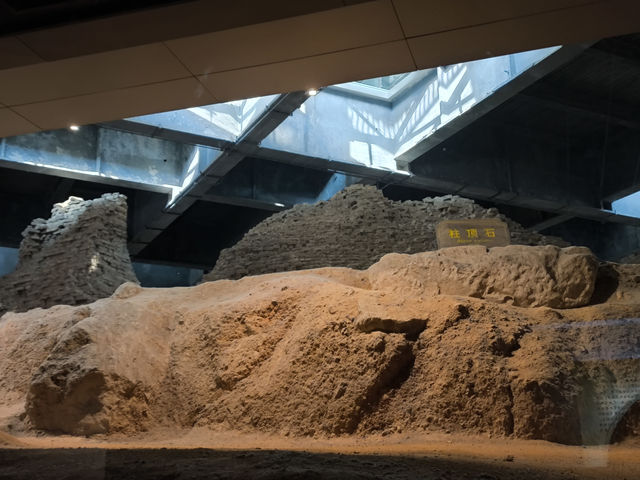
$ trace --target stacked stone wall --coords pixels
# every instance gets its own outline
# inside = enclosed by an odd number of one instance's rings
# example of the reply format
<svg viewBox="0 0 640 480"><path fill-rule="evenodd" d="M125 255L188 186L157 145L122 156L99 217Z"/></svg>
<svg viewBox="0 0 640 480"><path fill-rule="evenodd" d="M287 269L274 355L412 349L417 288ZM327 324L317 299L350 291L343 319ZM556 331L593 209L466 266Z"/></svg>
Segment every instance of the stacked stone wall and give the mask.
<svg viewBox="0 0 640 480"><path fill-rule="evenodd" d="M500 213L494 208L485 209L469 199L451 195L414 201L397 202L385 198L381 191L371 186L354 185L340 192L327 201L311 205L302 204L269 217L252 229L233 247L223 250L213 270L204 277L205 281L240 278L244 276L331 266L338 266L362 269L368 268L387 253L415 253L437 249L435 226L444 219L497 218L506 222L511 230L511 244L568 246L563 240L530 231Z"/></svg>
<svg viewBox="0 0 640 480"><path fill-rule="evenodd" d="M23 239L20 246L17 270L0 278L0 313L7 310L22 311L38 307L46 308L58 304L77 305L91 302L111 295L118 286L127 281L137 281L133 271L126 245L127 219L127 204L125 195L110 193L89 201L76 197L70 197L67 201L54 205L49 219L35 219L22 233Z"/></svg>

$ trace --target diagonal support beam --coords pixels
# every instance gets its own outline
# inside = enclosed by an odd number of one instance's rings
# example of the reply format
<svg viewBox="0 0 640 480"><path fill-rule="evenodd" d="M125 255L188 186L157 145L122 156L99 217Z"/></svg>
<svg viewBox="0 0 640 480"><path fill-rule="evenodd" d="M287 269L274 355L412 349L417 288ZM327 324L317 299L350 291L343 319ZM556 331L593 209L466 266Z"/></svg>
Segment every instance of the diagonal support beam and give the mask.
<svg viewBox="0 0 640 480"><path fill-rule="evenodd" d="M157 215L145 223L144 227L135 233L129 245L130 255L137 255L185 212L197 201L205 198L211 188L222 180L224 176L244 159L258 151L260 144L268 135L291 115L306 101L309 96L306 92L298 91L278 96L247 128L239 137L236 142L228 146L187 184L180 189Z"/></svg>
<svg viewBox="0 0 640 480"><path fill-rule="evenodd" d="M565 222L575 217L570 214L560 214L534 225L530 227L530 230L541 232L547 229Z"/></svg>
<svg viewBox="0 0 640 480"><path fill-rule="evenodd" d="M608 121L616 125L622 126L636 131L640 131L640 122L634 116L632 112L633 108L617 105L612 109L608 107L607 103L592 97L584 101L574 99L578 95L573 93L572 98L552 96L548 94L531 94L519 93L518 98L529 102L537 106L541 106L555 110L561 113L571 112L581 116L585 116L600 121Z"/></svg>
<svg viewBox="0 0 640 480"><path fill-rule="evenodd" d="M222 204L245 207L276 212L278 212L291 207L289 206L282 203L267 202L256 199L223 195L206 194L201 197L202 202L203 201Z"/></svg>
<svg viewBox="0 0 640 480"><path fill-rule="evenodd" d="M357 177L375 183L403 186L425 190L440 194L455 194L478 200L544 211L554 214L553 221L558 224L575 217L602 222L618 223L640 227L640 218L620 214L594 207L561 203L546 199L519 194L515 192L503 191L474 184L463 184L460 180L450 179L442 179L397 171L391 171L372 168L355 163L343 162L262 148L256 153L256 157L318 170L337 172ZM550 228L551 224L547 226L540 224L531 229L539 229Z"/></svg>
<svg viewBox="0 0 640 480"><path fill-rule="evenodd" d="M463 108L461 99L454 96L449 102L440 102L440 111L438 115L437 126L430 132L414 144L400 147L395 159L399 168L407 169L412 162L433 149L449 138L519 93L544 76L572 60L585 50L589 45L580 45L564 46L547 56L540 59L525 70L515 74L509 81L499 85L484 97L480 96L472 106ZM466 72L460 78L461 86L468 87L475 83L481 84L485 69L490 67L479 64L474 66L475 61L463 65L465 69L478 68L475 73ZM512 54L509 61L515 63L518 54ZM442 85L443 91L447 90L446 85ZM494 60L489 58L486 62ZM517 73L515 65L513 69ZM465 74L469 77L465 80Z"/></svg>

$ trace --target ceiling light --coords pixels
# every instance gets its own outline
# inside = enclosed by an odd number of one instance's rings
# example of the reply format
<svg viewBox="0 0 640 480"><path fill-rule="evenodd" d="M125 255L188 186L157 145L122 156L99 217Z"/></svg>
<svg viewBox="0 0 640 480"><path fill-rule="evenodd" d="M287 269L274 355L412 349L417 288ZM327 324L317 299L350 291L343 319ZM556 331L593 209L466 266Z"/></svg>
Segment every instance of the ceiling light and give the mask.
<svg viewBox="0 0 640 480"><path fill-rule="evenodd" d="M319 92L319 90L315 88L310 88L312 89L308 89L306 93L307 93L308 96L314 96L318 94Z"/></svg>
<svg viewBox="0 0 640 480"><path fill-rule="evenodd" d="M75 125L70 125L69 128L71 131L75 131L74 132L79 130L80 128L79 126L74 124Z"/></svg>

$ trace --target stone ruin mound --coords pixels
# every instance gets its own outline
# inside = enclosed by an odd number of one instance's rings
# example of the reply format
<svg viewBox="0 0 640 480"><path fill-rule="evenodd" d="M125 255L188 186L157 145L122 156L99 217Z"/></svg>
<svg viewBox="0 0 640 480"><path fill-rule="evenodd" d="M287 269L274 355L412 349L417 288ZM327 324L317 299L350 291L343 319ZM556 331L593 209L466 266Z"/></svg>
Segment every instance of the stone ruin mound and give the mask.
<svg viewBox="0 0 640 480"><path fill-rule="evenodd" d="M604 443L638 431L637 403L640 397L640 265L600 265L587 249L513 246L488 249L476 245L410 255L390 254L365 271L342 268L327 268L211 282L188 288L145 289L133 284L122 285L111 297L88 305L6 314L0 321L0 404L21 406L26 427L76 435L133 433L167 427L187 430L196 427L220 431L260 432L298 436L331 436L444 431L478 433L569 443Z"/></svg>
<svg viewBox="0 0 640 480"><path fill-rule="evenodd" d="M39 307L45 308L60 304L73 305L85 304L111 295L119 285L125 282L136 282L126 245L127 221L127 205L125 196L117 193L110 193L96 199L85 201L81 198L71 196L66 202L54 204L50 219L35 219L23 232L19 252L19 261L16 270L0 278L0 314L7 310L24 311Z"/></svg>
<svg viewBox="0 0 640 480"><path fill-rule="evenodd" d="M252 229L234 246L222 251L213 270L204 277L205 281L224 279L237 279L243 276L333 266L366 269L388 253L417 253L437 249L435 227L442 219L499 218L508 224L511 234L511 243L522 245L546 245L569 246L563 240L528 231L493 208L485 209L469 199L450 195L415 201L398 202L386 199L380 190L372 186L353 185L338 193L328 201L310 205L306 204L296 205L292 209L272 215Z"/></svg>

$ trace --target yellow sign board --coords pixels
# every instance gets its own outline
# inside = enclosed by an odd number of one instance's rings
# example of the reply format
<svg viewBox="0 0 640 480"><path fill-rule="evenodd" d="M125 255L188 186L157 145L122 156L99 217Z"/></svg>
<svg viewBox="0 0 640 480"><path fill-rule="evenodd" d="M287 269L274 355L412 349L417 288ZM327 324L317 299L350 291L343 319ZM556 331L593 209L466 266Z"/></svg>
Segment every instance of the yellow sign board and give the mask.
<svg viewBox="0 0 640 480"><path fill-rule="evenodd" d="M498 219L488 218L479 218L477 219L445 220L439 223L436 228L437 243L439 248L468 245L481 245L489 247L498 246L505 246L510 244L510 235L508 227L506 223Z"/></svg>

